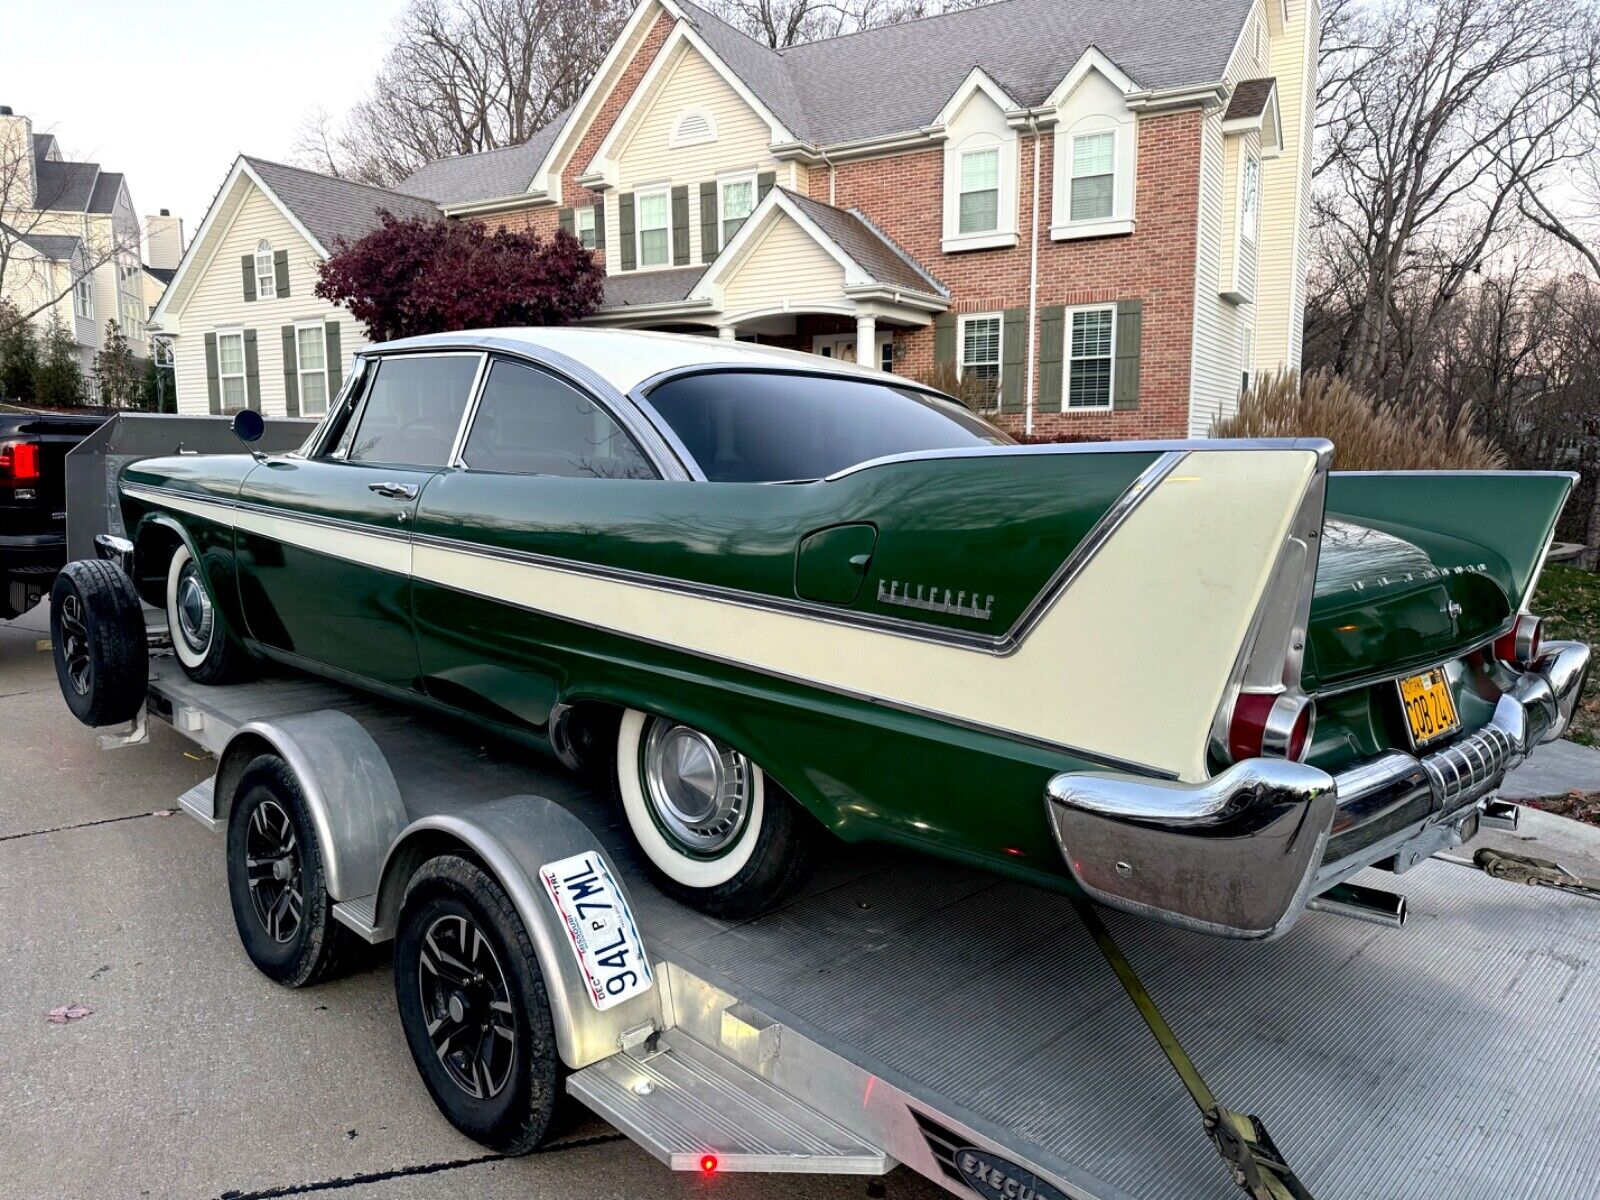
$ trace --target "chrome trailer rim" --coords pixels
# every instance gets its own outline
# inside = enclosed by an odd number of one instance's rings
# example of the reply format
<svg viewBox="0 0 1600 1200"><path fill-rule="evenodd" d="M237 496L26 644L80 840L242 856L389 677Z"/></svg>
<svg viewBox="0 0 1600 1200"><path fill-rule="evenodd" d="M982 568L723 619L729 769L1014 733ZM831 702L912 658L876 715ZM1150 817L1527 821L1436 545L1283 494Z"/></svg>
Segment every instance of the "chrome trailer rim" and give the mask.
<svg viewBox="0 0 1600 1200"><path fill-rule="evenodd" d="M247 878L253 909L263 928L276 943L289 943L299 933L304 913L301 856L293 824L286 810L276 800L261 801L252 814L246 836L245 855Z"/></svg>
<svg viewBox="0 0 1600 1200"><path fill-rule="evenodd" d="M84 618L81 598L75 593L69 593L62 598L60 613L63 659L69 683L75 693L81 696L87 696L92 685L93 669L89 646L89 638Z"/></svg>
<svg viewBox="0 0 1600 1200"><path fill-rule="evenodd" d="M495 1097L508 1087L516 1061L516 1036L509 984L488 939L470 919L457 913L436 918L425 932L418 967L418 985L427 1036L440 1063L454 1084L467 1094L479 1100Z"/></svg>
<svg viewBox="0 0 1600 1200"><path fill-rule="evenodd" d="M181 570L176 591L175 608L179 632L190 649L197 654L203 654L209 647L215 621L213 606L201 580L194 560L190 559Z"/></svg>
<svg viewBox="0 0 1600 1200"><path fill-rule="evenodd" d="M659 718L653 720L642 745L642 773L652 816L664 835L690 854L712 857L726 852L740 839L750 810L753 787L751 764L745 756L687 725Z"/></svg>

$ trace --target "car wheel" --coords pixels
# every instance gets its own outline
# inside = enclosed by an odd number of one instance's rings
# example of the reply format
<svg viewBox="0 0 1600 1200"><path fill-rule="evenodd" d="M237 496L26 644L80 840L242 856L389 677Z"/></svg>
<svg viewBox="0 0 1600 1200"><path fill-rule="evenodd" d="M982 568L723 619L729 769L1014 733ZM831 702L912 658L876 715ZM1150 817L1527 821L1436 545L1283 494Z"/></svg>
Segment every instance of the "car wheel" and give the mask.
<svg viewBox="0 0 1600 1200"><path fill-rule="evenodd" d="M808 866L815 829L808 816L746 756L709 735L673 719L628 710L618 729L615 777L616 792L634 840L659 886L694 907L715 916L746 917L763 911L792 890Z"/></svg>
<svg viewBox="0 0 1600 1200"><path fill-rule="evenodd" d="M191 679L204 684L222 684L242 678L247 672L247 660L243 651L230 636L220 610L213 600L198 563L186 545L179 545L169 565L166 590L166 612L173 650L182 668Z"/></svg>
<svg viewBox="0 0 1600 1200"><path fill-rule="evenodd" d="M333 919L320 845L297 779L283 759L272 753L253 758L240 777L230 812L227 839L228 886L234 917L245 952L257 969L276 982L294 988L308 986L330 977L357 947L352 933Z"/></svg>
<svg viewBox="0 0 1600 1200"><path fill-rule="evenodd" d="M50 628L52 651L60 689L71 712L88 726L114 725L134 719L145 700L148 686L148 655L143 608L128 576L111 564L100 560L71 561L58 575L51 590Z"/></svg>
<svg viewBox="0 0 1600 1200"><path fill-rule="evenodd" d="M448 854L425 863L411 879L401 910L393 957L396 997L405 1036L420 1075L440 1111L455 1128L484 1145L507 1155L534 1150L552 1134L564 1094L565 1067L559 1057L546 987L531 940L511 900L495 880L474 863Z"/></svg>

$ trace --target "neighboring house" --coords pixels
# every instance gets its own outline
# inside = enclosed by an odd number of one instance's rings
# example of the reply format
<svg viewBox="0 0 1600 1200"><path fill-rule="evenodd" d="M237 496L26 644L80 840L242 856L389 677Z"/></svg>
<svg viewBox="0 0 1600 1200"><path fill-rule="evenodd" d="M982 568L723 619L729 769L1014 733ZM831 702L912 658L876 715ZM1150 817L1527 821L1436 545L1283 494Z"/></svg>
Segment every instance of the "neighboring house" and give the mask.
<svg viewBox="0 0 1600 1200"><path fill-rule="evenodd" d="M920 375L945 362L996 390L1003 423L1014 429L1086 438L1204 434L1254 373L1299 366L1318 14L1317 0L1017 0L773 51L684 0L642 0L578 104L522 146L431 163L401 183L401 191L435 200L449 216L544 232L568 227L604 257L608 276L601 322L760 339Z"/></svg>
<svg viewBox="0 0 1600 1200"><path fill-rule="evenodd" d="M151 316L152 332L172 345L178 410L187 413L228 413L249 407L270 415L320 416L348 370L351 355L367 341L364 329L343 309L313 294L319 266L340 242L356 240L378 226L381 210L402 217L440 215L431 202L243 155L236 160Z"/></svg>

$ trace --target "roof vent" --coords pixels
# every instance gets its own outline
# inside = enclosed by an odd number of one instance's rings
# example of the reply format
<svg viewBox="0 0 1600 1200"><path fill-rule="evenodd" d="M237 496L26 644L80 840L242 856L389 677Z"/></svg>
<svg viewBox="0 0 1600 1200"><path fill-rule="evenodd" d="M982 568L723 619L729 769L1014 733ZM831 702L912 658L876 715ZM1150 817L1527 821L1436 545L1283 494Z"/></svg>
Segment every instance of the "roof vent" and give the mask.
<svg viewBox="0 0 1600 1200"><path fill-rule="evenodd" d="M668 143L674 147L693 145L717 141L717 135L715 122L709 113L700 108L691 108L681 114L673 127Z"/></svg>

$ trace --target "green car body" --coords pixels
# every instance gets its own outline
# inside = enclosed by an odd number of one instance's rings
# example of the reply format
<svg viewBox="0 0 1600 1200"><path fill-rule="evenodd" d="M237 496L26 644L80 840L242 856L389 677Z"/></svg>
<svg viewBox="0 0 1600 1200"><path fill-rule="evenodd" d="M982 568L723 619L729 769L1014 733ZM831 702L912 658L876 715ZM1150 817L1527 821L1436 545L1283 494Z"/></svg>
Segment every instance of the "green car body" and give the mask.
<svg viewBox="0 0 1600 1200"><path fill-rule="evenodd" d="M443 336L370 348L319 432L297 456L170 457L131 464L119 482L136 586L151 603L165 604L173 551L186 546L228 631L252 653L561 747L563 720L592 706L667 716L738 750L839 838L895 843L1214 932L1257 937L1282 932L1313 893L1437 828L1465 837L1464 817L1535 740L1559 732L1583 663L1507 665L1488 649L1514 632L1573 478L1559 474L1330 475L1328 445L1309 441L1016 447L956 416L949 439L797 481L716 479L688 450L687 424L662 417L674 393L714 375L747 391L749 421L760 422L763 390L886 388L945 413L944 402L879 373L701 339L553 330ZM499 361L549 372L606 413L631 442L626 468L553 473L474 469L466 453L483 380ZM448 456L433 465L367 461L335 447L345 415L353 432L374 379L393 359L454 356L473 384ZM1484 778L1454 792L1425 780L1428 755L1481 735L1518 687L1516 705L1540 716ZM1442 667L1461 727L1425 749L1412 744L1395 679ZM1265 696L1266 746L1240 755L1235 710L1240 694ZM1352 818L1346 780L1393 758L1382 801ZM1273 722L1302 713L1306 744L1272 754ZM1529 696L1529 675L1547 681L1552 700Z"/></svg>

